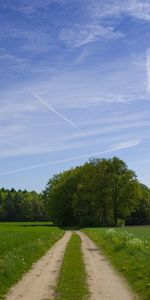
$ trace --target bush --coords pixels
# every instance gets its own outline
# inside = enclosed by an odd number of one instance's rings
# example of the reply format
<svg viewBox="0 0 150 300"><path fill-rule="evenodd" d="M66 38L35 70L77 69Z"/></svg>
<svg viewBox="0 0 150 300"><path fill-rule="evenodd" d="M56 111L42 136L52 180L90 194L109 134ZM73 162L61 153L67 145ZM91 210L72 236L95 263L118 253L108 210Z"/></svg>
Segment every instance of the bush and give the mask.
<svg viewBox="0 0 150 300"><path fill-rule="evenodd" d="M125 220L123 219L118 219L117 222L117 227L124 227L125 225Z"/></svg>

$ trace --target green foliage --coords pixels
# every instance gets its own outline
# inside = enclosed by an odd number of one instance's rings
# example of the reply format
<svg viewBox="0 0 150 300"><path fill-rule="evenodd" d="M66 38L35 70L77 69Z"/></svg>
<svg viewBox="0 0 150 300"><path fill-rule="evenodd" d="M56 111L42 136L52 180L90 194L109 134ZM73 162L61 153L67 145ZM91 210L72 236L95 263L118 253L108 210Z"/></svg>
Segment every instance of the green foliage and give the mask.
<svg viewBox="0 0 150 300"><path fill-rule="evenodd" d="M63 226L77 225L82 226L117 226L125 223L125 221L139 205L141 194L141 188L137 180L135 173L131 170L129 170L124 162L118 158L115 157L111 159L94 159L80 167L78 167L57 175L50 179L45 189L44 196L49 207L49 211L55 224Z"/></svg>
<svg viewBox="0 0 150 300"><path fill-rule="evenodd" d="M55 227L50 227L49 224L43 224L23 223L14 224L10 223L8 224L2 223L0 226L0 300L2 297L8 290L8 289L20 279L24 272L27 272L31 265L36 261L63 235L63 231Z"/></svg>
<svg viewBox="0 0 150 300"><path fill-rule="evenodd" d="M82 300L87 299L88 294L88 290L86 280L86 276L85 272L83 259L81 249L81 243L79 235L73 234L67 246L59 278L58 285L56 292L56 300L75 300L79 299Z"/></svg>
<svg viewBox="0 0 150 300"><path fill-rule="evenodd" d="M20 191L16 191L13 189L9 190L5 190L4 188L0 190L0 221L39 221L48 220L48 217L45 202L42 195L37 193L33 191L31 192L24 191L18 190Z"/></svg>
<svg viewBox="0 0 150 300"><path fill-rule="evenodd" d="M123 219L118 219L117 222L117 227L124 227L125 225L125 220Z"/></svg>
<svg viewBox="0 0 150 300"><path fill-rule="evenodd" d="M74 168L54 176L49 180L44 192L40 195L34 191L29 192L20 190L16 191L14 189L8 190L2 188L0 191L0 221L45 221L52 220L56 225L61 226L122 226L125 224L131 225L140 224L150 224L150 189L144 185L139 183L134 172L128 168L124 162L116 157L110 159L92 159L87 163L82 166Z"/></svg>
<svg viewBox="0 0 150 300"><path fill-rule="evenodd" d="M56 224L60 226L72 226L76 224L75 218L74 217L72 204L73 196L75 192L78 179L78 168L74 170L72 170L72 169L56 176L55 176L51 179L49 181L44 192L44 200L45 198L48 204L48 207L51 218L55 223Z"/></svg>
<svg viewBox="0 0 150 300"><path fill-rule="evenodd" d="M84 232L88 234L99 247L103 249L104 252L112 262L115 267L117 267L120 272L123 273L136 293L138 293L143 300L150 300L150 283L149 285L150 271L149 261L150 253L150 227L128 227L123 229L119 228L115 229L107 229L103 228L99 229L85 229Z"/></svg>
<svg viewBox="0 0 150 300"><path fill-rule="evenodd" d="M150 189L144 185L142 184L140 184L140 191L141 189L140 199L139 203L137 207L131 214L127 220L127 224L130 225L143 225L150 224Z"/></svg>

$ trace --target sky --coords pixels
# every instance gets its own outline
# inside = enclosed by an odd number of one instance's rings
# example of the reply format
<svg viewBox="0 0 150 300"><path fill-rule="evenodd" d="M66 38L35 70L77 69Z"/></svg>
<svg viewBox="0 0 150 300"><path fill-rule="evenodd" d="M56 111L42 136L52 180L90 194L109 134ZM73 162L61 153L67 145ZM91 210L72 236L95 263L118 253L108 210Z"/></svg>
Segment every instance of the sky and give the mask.
<svg viewBox="0 0 150 300"><path fill-rule="evenodd" d="M55 174L84 163L92 157L109 158L116 156L125 161L129 167L135 171L140 181L150 187L150 54L150 0L144 0L43 0L0 0L0 167L0 187L42 191L50 177Z"/></svg>

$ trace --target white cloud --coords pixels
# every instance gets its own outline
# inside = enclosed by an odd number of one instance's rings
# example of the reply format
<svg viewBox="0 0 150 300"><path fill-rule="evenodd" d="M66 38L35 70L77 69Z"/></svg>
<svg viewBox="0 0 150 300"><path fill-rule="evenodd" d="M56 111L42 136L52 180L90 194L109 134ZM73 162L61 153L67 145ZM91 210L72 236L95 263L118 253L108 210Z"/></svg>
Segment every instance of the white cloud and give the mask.
<svg viewBox="0 0 150 300"><path fill-rule="evenodd" d="M0 118L4 119L8 111L8 115L14 117L17 113L21 113L25 110L29 112L32 111L40 111L40 109L44 110L36 100L27 93L27 89L34 90L39 95L46 99L47 103L64 115L68 115L67 109L79 109L102 105L106 104L110 105L114 103L123 104L141 100L149 101L149 96L146 91L148 78L146 71L146 64L145 68L135 64L135 58L128 57L121 61L115 61L108 64L102 62L99 69L94 70L92 67L89 69L79 68L81 69L76 68L62 72L52 72L54 73L50 78L36 82L32 78L29 85L25 84L19 85L14 88L15 92L11 89L7 90L3 95L1 91L0 99L3 99L0 114ZM149 52L148 50L147 59L147 70L149 70L148 64ZM40 73L44 70L39 67ZM139 61L139 56L137 56L136 61Z"/></svg>
<svg viewBox="0 0 150 300"><path fill-rule="evenodd" d="M111 0L103 1L95 0L93 1L89 1L88 4L88 11L89 13L94 19L97 18L100 20L102 20L106 18L116 17L120 17L125 10L126 12L126 10L128 6L128 0Z"/></svg>
<svg viewBox="0 0 150 300"><path fill-rule="evenodd" d="M53 89L51 87L47 89L46 98L55 98L56 108L58 102L60 108L63 102L63 107L81 108L85 108L97 105L118 103L122 104L135 102L140 101L149 101L149 97L146 91L147 85L146 58L145 51L142 55L142 60L144 56L145 61L141 65L141 54L136 55L136 57L128 56L123 59L116 59L110 62L104 61L106 62L101 61L97 63L97 68L95 65L95 71L91 64L90 69L85 68L75 69L72 71L69 70L61 74L57 75L52 78L51 85ZM54 93L54 87L57 90ZM58 91L57 86L60 86ZM139 62L139 64L134 62Z"/></svg>
<svg viewBox="0 0 150 300"><path fill-rule="evenodd" d="M84 120L80 122L81 125L79 126L92 126L107 125L111 123L114 125L115 124L121 124L126 122L132 124L130 123L139 122L141 123L142 119L143 120L145 124L146 119L148 122L149 120L149 116L145 117L147 116L141 112L142 113L138 113L124 114L116 112L117 113L107 113L107 115L102 116L96 119L90 120Z"/></svg>
<svg viewBox="0 0 150 300"><path fill-rule="evenodd" d="M148 120L134 121L134 118L133 120L130 119L129 118L130 122L119 122L119 125L116 121L116 123L114 126L113 122L108 126L106 125L99 128L94 128L85 130L78 133L72 134L69 138L69 136L64 137L64 140L68 141L69 140L74 140L92 137L107 135L109 135L113 133L116 135L119 131L123 132L123 130L129 129L131 130L135 128L142 128L147 127L148 129L150 125L150 121Z"/></svg>
<svg viewBox="0 0 150 300"><path fill-rule="evenodd" d="M98 41L103 40L112 40L119 39L117 38L124 36L119 32L115 32L114 27L105 27L101 25L87 24L89 25L75 25L73 28L69 29L63 29L60 33L60 39L66 43L67 43L67 45L74 47L79 47L88 44Z"/></svg>
<svg viewBox="0 0 150 300"><path fill-rule="evenodd" d="M27 156L45 154L49 154L59 152L66 150L83 149L81 148L89 147L91 146L91 142L89 141L68 142L62 143L60 145L60 141L56 140L55 142L54 138L51 144L50 142L44 143L40 143L40 142L36 144L27 143L27 141L19 145L18 143L18 145L13 142L0 142L0 158L14 157ZM94 145L98 144L98 142L96 141L92 143ZM7 140L7 137L5 137L5 140Z"/></svg>
<svg viewBox="0 0 150 300"><path fill-rule="evenodd" d="M98 0L96 0L92 2L89 2L88 6L89 12L93 18L99 18L99 20L102 20L108 18L119 18L123 17L124 15L129 16L133 18L142 20L146 21L150 21L150 4L149 0L109 0L106 2L102 2Z"/></svg>
<svg viewBox="0 0 150 300"><path fill-rule="evenodd" d="M0 121L8 121L20 118L26 118L27 114L34 113L35 113L42 110L41 109L40 105L33 101L33 99L29 97L27 97L27 94L21 93L16 94L12 92L8 93L9 94L4 93L1 97L0 103L1 107L0 114Z"/></svg>
<svg viewBox="0 0 150 300"><path fill-rule="evenodd" d="M40 132L38 128L27 128L23 121L19 126L12 127L12 125L8 127L4 130L0 131L1 142L0 151L0 158L19 156L23 156L43 154L48 153L54 153L57 151L61 151L75 149L80 149L88 147L95 147L103 144L108 146L110 142L114 142L123 137L127 139L132 138L134 128L140 128L149 127L150 123L148 120L140 120L138 115L131 115L126 117L111 119L108 126L107 122L99 123L93 124L98 126L94 128L88 129L84 129L77 134L65 135L67 136L61 135L59 131L53 137L50 132L51 140L47 139L47 132L45 132L45 139L42 140L39 133L35 138L35 131ZM124 144L117 143L114 147L124 147ZM45 126L41 124L40 126L43 132L45 131ZM131 134L127 133L127 129L130 129ZM140 136L140 134L136 132L135 136ZM46 126L48 131L50 130L46 124ZM142 132L142 137L144 136ZM114 126L114 122L116 123ZM10 145L10 147L7 146Z"/></svg>
<svg viewBox="0 0 150 300"><path fill-rule="evenodd" d="M105 1L95 0L85 0L87 1L82 0L78 0L77 2L80 6L81 7L83 6L85 12L88 11L88 13L94 17L97 17L101 19L106 18L116 17L120 17L124 15L125 14L135 18L140 19L146 21L150 21L150 4L149 0L109 0ZM70 1L68 0L33 0L35 1L27 0L23 0L18 2L17 5L12 2L12 3L8 0L4 0L6 1L2 1L2 7L8 9L8 7L14 10L17 10L25 14L30 15L32 16L35 12L39 11L47 10L47 9L51 4L55 3L60 4L64 4L66 7L70 5Z"/></svg>
<svg viewBox="0 0 150 300"><path fill-rule="evenodd" d="M129 3L129 7L128 5L127 10L128 14L138 19L140 19L146 21L150 21L150 4L149 0L130 0Z"/></svg>

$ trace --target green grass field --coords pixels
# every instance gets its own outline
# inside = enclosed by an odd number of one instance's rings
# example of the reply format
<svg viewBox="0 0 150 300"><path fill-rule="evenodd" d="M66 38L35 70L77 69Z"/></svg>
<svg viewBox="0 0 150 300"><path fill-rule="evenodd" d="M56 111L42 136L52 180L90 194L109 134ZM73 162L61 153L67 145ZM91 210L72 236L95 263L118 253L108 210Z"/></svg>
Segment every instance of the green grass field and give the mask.
<svg viewBox="0 0 150 300"><path fill-rule="evenodd" d="M0 300L8 292L9 288L19 280L25 272L29 270L34 262L38 260L55 242L63 236L64 231L56 227L50 226L53 224L42 222L44 223L31 223L0 223ZM116 228L112 229L104 228L88 228L83 230L102 250L116 268L124 275L135 292L140 295L141 299L146 300L150 300L150 268L149 264L150 260L150 226L133 226L135 227ZM67 246L59 277L58 284L56 291L56 300L65 300L88 299L89 294L86 280L86 276L81 247L80 237L75 234L74 233Z"/></svg>
<svg viewBox="0 0 150 300"><path fill-rule="evenodd" d="M130 226L126 227L125 228L125 229L133 234L138 238L142 240L145 240L150 241L150 226L134 226L128 227ZM120 228L116 229L119 230L120 230Z"/></svg>
<svg viewBox="0 0 150 300"><path fill-rule="evenodd" d="M150 300L150 226L148 227L140 226L142 227L130 227L110 229L102 228L91 228L83 230L103 251L105 255L109 258L112 263L127 279L129 283L135 292L140 295L141 299L146 300Z"/></svg>
<svg viewBox="0 0 150 300"><path fill-rule="evenodd" d="M78 299L82 300L87 299L88 294L88 290L87 286L85 269L81 249L81 241L79 236L75 234L73 234L67 246L66 253L65 251L64 259L60 273L57 290L56 291L56 299L59 300L76 300Z"/></svg>
<svg viewBox="0 0 150 300"><path fill-rule="evenodd" d="M33 223L0 223L0 300L3 296L8 290L8 289L20 279L24 272L28 271L34 262L38 260L59 238L63 236L64 231L55 227L51 227L49 223Z"/></svg>

